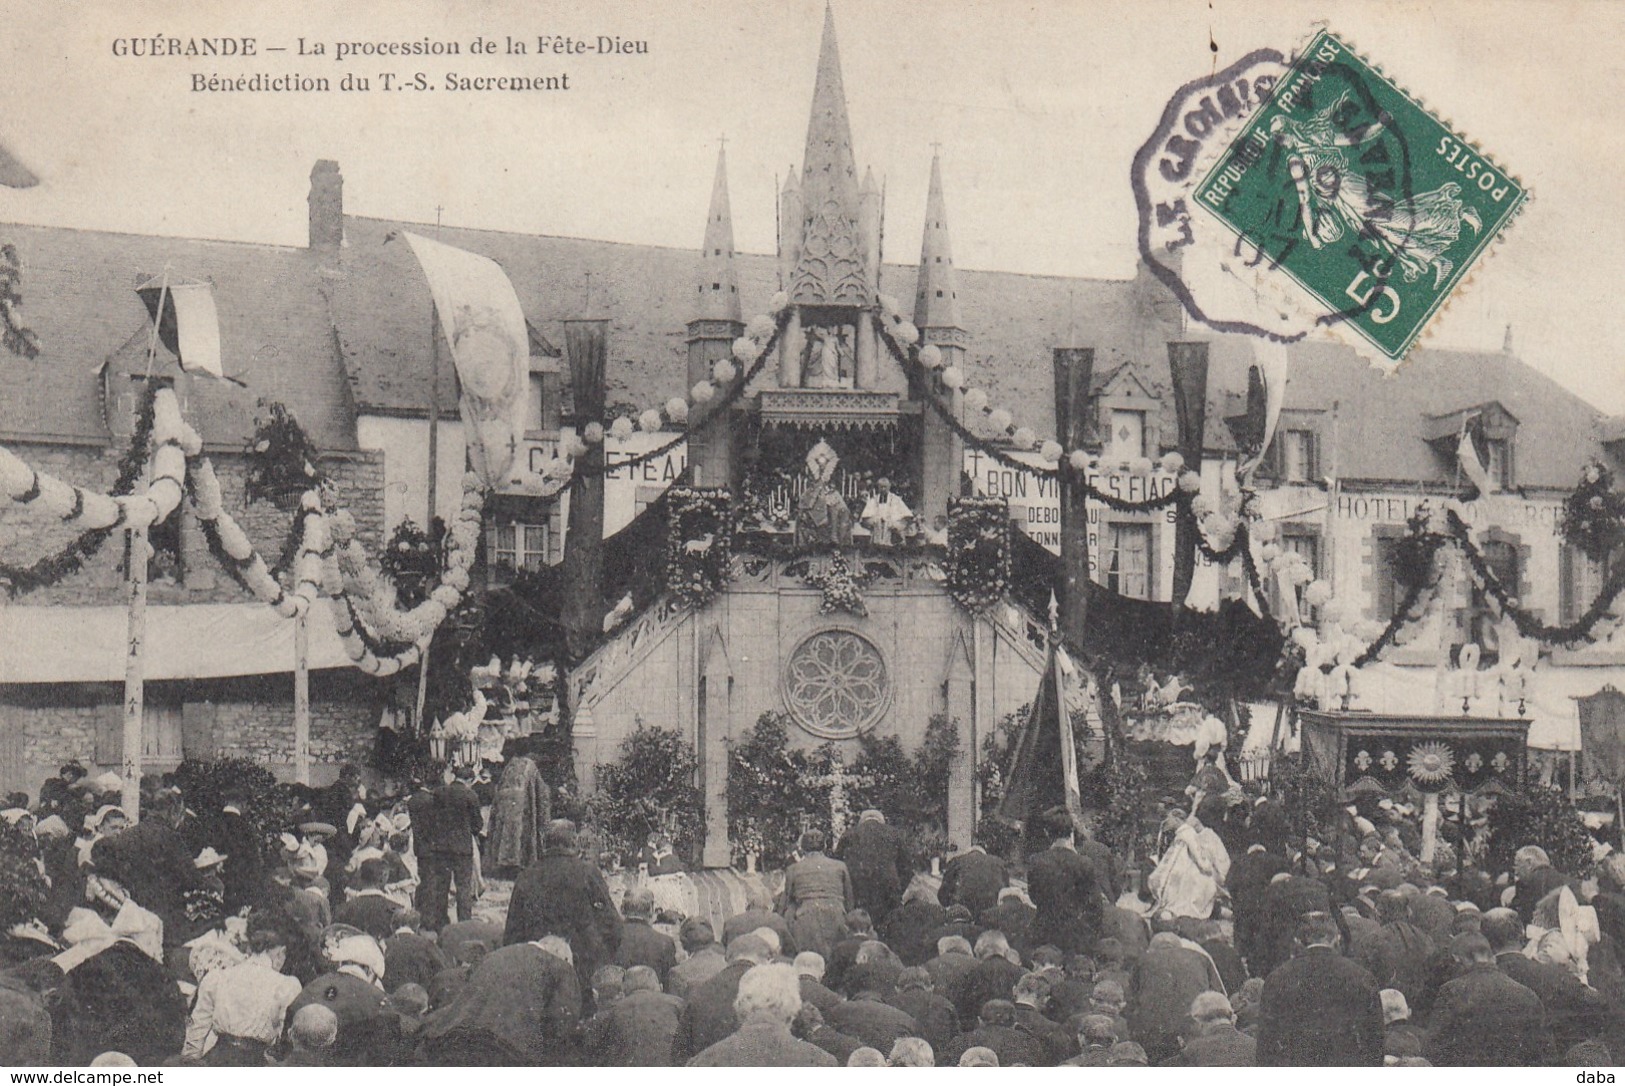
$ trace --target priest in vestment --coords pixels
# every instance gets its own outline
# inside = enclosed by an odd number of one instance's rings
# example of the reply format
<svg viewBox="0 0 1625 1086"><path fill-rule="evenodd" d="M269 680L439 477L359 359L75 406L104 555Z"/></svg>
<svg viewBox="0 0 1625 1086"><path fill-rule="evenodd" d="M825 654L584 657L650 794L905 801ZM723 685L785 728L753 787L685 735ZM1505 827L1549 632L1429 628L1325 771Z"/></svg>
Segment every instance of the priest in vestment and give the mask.
<svg viewBox="0 0 1625 1086"><path fill-rule="evenodd" d="M510 757L501 777L492 810L486 866L498 877L511 878L538 858L543 830L550 819L550 802L549 789L535 761L528 754Z"/></svg>
<svg viewBox="0 0 1625 1086"><path fill-rule="evenodd" d="M1149 877L1148 884L1154 895L1156 913L1201 919L1210 917L1230 867L1228 852L1219 836L1209 825L1222 823L1226 804L1219 796L1199 796L1193 813L1175 832L1172 842Z"/></svg>

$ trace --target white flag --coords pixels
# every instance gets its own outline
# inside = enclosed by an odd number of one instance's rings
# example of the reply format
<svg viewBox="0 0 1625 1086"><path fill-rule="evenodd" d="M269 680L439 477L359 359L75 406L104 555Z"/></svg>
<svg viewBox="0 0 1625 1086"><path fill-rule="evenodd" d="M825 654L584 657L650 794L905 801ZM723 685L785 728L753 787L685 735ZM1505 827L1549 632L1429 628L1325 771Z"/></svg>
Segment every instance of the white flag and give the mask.
<svg viewBox="0 0 1625 1086"><path fill-rule="evenodd" d="M184 371L207 373L218 378L224 378L218 314L210 283L184 281L179 283L160 284L152 281L137 290L153 319L157 322L159 337L165 347L173 353Z"/></svg>
<svg viewBox="0 0 1625 1086"><path fill-rule="evenodd" d="M460 405L472 466L489 488L504 485L515 462L525 425L525 391L528 380L529 339L524 316L512 284L501 267L490 259L404 231L426 277L462 388Z"/></svg>

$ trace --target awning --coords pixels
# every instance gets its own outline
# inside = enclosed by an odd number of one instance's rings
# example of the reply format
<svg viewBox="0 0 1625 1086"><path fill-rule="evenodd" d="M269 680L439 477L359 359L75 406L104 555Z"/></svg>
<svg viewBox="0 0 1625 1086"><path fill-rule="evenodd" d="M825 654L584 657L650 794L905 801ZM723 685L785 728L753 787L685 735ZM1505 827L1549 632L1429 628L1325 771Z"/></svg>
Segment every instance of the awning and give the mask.
<svg viewBox="0 0 1625 1086"><path fill-rule="evenodd" d="M1575 698L1592 695L1608 683L1625 687L1625 668L1617 666L1552 666L1544 663L1532 673L1525 715L1531 720L1527 741L1530 747L1551 750L1579 750L1579 717ZM1433 713L1435 669L1380 663L1362 669L1355 674L1353 708L1393 714ZM1485 697L1470 699L1469 708L1471 715L1495 716L1499 703L1487 682ZM1460 697L1446 700L1445 712L1453 714L1461 708Z"/></svg>
<svg viewBox="0 0 1625 1086"><path fill-rule="evenodd" d="M147 606L144 673L149 680L202 679L292 672L294 664L294 621L280 616L263 603ZM115 606L0 606L0 683L123 682L125 671L127 609ZM352 667L335 629L329 600L319 599L309 613L309 667L313 670Z"/></svg>

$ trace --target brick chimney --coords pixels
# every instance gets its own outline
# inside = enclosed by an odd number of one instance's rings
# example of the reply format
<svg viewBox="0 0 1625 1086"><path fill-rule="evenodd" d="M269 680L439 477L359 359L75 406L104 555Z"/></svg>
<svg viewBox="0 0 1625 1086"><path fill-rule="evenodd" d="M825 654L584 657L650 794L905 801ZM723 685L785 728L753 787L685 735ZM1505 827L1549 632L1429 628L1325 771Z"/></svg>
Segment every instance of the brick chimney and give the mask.
<svg viewBox="0 0 1625 1086"><path fill-rule="evenodd" d="M316 162L310 174L310 187L307 199L309 208L309 248L315 251L337 251L343 242L343 209L342 190L343 182L338 163L333 160L322 159Z"/></svg>

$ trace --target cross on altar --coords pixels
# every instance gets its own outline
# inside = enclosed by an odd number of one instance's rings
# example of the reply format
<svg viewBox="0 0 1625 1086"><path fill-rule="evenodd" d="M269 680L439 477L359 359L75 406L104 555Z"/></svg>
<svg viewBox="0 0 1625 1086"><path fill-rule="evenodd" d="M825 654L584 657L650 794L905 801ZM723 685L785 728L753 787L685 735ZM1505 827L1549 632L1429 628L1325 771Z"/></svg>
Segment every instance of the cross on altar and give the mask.
<svg viewBox="0 0 1625 1086"><path fill-rule="evenodd" d="M849 786L866 787L874 783L873 777L863 774L852 774L847 771L841 756L836 753L827 773L807 777L804 782L815 787L828 787L831 831L829 844L832 850L844 832L850 811L847 805L847 790Z"/></svg>

